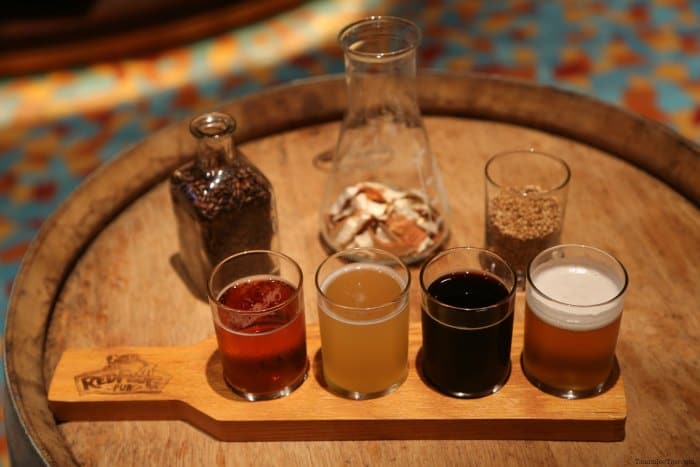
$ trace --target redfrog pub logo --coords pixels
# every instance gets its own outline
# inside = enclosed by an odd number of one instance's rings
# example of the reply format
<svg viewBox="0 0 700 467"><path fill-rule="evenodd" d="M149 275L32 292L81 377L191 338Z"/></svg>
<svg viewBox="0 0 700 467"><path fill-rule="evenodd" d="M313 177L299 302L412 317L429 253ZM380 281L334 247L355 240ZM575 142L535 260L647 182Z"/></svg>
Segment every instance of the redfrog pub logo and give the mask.
<svg viewBox="0 0 700 467"><path fill-rule="evenodd" d="M157 369L157 365L148 363L138 354L107 355L107 365L101 369L80 374L74 377L76 386L80 395L93 394L109 394L160 393L170 380L171 376Z"/></svg>

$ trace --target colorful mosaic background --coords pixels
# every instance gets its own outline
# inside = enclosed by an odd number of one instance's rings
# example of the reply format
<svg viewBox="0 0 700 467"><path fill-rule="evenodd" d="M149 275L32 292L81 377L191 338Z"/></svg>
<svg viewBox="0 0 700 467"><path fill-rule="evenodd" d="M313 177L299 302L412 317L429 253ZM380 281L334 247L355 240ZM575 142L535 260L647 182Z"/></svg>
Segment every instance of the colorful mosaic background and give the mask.
<svg viewBox="0 0 700 467"><path fill-rule="evenodd" d="M424 38L419 55L419 67L457 72L476 71L519 78L568 89L604 100L664 123L688 138L700 143L700 0L558 0L441 1L317 0L259 22L183 47L175 48L150 57L95 64L78 69L57 71L38 75L0 79L0 326L4 327L5 312L12 283L22 257L42 223L90 171L165 125L264 87L306 77L343 71L342 55L335 38L338 30L349 22L370 14L392 14L413 20L423 29ZM0 457L8 465L4 435L0 440Z"/></svg>

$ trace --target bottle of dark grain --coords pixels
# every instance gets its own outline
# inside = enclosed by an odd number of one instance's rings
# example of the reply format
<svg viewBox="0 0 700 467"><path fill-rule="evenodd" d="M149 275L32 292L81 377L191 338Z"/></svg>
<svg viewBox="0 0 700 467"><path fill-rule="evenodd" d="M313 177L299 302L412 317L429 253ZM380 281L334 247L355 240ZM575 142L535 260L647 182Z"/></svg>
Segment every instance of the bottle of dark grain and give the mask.
<svg viewBox="0 0 700 467"><path fill-rule="evenodd" d="M198 116L191 121L189 129L198 142L196 158L191 162L177 169L170 177L170 190L177 223L181 261L188 274L192 284L200 296L206 297L207 283L212 267L223 258L242 251L256 249L277 249L277 220L274 194L270 181L237 149L233 136L237 122L229 115L217 111Z"/></svg>

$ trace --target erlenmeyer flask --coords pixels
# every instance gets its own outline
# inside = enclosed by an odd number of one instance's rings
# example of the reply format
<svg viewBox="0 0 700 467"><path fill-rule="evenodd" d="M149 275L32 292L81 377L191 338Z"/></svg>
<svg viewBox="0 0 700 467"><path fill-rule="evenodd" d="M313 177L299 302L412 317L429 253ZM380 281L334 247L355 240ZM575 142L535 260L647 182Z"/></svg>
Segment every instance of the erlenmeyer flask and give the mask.
<svg viewBox="0 0 700 467"><path fill-rule="evenodd" d="M402 18L374 16L348 25L339 34L339 41L344 51L348 102L321 207L321 231L323 240L331 250L372 246L392 252L408 263L418 262L436 250L446 239L449 231L447 197L438 167L432 153L417 101L415 88L416 52L421 36L418 26Z"/></svg>

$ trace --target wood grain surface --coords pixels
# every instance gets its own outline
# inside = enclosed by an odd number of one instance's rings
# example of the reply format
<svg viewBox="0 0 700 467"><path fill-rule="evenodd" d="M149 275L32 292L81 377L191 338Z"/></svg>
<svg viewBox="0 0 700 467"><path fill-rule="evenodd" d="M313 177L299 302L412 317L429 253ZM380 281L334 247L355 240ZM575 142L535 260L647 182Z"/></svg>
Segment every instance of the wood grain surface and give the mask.
<svg viewBox="0 0 700 467"><path fill-rule="evenodd" d="M207 304L198 300L181 280L176 261L177 246L172 208L161 180L193 151L185 123L161 131L92 176L47 223L26 257L10 302L6 335L7 378L11 401L45 462L56 464L115 465L307 465L368 464L492 465L515 464L564 465L622 465L657 459L695 460L699 453L698 324L700 217L697 207L700 151L696 145L651 122L574 95L520 83L476 77L422 76L420 96L433 149L443 173L452 209L450 246L483 244L484 164L491 154L509 149L533 147L564 158L573 171L562 241L594 245L616 255L628 269L630 280L617 350L627 401L626 435L622 442L587 442L450 439L389 440L249 442L221 442L183 421L117 421L56 423L47 405L48 385L61 352L70 347L194 345L214 332ZM307 279L305 299L307 323L317 323L315 300L309 280L325 254L318 238L318 206L326 173L314 167L313 159L334 146L344 103L342 78L333 78L272 90L225 106L241 123L239 136L245 154L269 176L277 192L282 249L298 261ZM411 290L411 320L419 322L418 290ZM519 296L515 322L522 323L522 300Z"/></svg>

